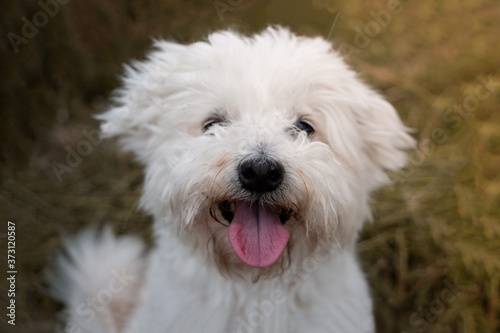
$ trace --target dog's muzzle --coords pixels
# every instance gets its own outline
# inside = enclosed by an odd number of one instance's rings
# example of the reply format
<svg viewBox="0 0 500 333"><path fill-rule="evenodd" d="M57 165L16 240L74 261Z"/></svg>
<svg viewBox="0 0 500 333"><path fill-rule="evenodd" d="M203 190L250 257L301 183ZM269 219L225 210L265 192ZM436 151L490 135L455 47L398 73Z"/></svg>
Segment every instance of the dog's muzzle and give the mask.
<svg viewBox="0 0 500 333"><path fill-rule="evenodd" d="M232 202L222 202L219 206L222 214L230 223L228 230L229 241L237 256L246 264L252 267L261 268L269 266L278 260L286 246L290 236L289 232L283 225L289 217L288 212L283 212L282 208L258 200L248 201L239 199ZM242 188L256 196L260 197L267 193L277 190L283 182L285 174L283 165L272 158L262 158L246 159L238 165L238 178Z"/></svg>

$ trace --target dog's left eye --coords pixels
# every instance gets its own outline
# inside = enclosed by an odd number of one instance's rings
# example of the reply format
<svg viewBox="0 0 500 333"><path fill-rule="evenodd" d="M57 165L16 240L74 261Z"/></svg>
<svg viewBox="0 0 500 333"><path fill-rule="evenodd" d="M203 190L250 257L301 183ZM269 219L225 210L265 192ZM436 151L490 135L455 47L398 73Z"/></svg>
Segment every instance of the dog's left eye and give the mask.
<svg viewBox="0 0 500 333"><path fill-rule="evenodd" d="M312 136L315 132L314 128L308 123L304 121L300 121L295 125L298 130L306 132L308 136Z"/></svg>

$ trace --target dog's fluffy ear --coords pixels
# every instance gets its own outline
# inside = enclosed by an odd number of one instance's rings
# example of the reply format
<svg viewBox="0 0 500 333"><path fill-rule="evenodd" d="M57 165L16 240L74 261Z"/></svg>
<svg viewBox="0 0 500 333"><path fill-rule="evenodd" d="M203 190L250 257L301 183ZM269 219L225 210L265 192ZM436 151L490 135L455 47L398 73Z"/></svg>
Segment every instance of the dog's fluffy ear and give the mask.
<svg viewBox="0 0 500 333"><path fill-rule="evenodd" d="M374 92L369 92L364 108L357 109L357 121L363 135L365 143L365 150L370 159L375 163L388 170L398 170L406 164L406 155L405 150L415 147L415 141L409 134L412 130L405 126L402 122L393 106L382 97Z"/></svg>
<svg viewBox="0 0 500 333"><path fill-rule="evenodd" d="M187 47L179 44L165 41L154 41L155 50L149 54L145 61L135 61L126 66L122 78L122 87L116 90L113 96L114 106L104 113L96 116L101 122L102 137L118 137L125 150L135 153L141 162L145 162L154 142L153 132L158 131L158 124L168 111L163 103L164 98L173 93L169 87L170 75L179 64L181 56Z"/></svg>
<svg viewBox="0 0 500 333"><path fill-rule="evenodd" d="M412 136L408 134L413 131L403 124L393 106L377 93L369 89L367 89L361 98L361 104L353 109L359 131L362 137L363 149L369 163L367 164L371 185L370 187L375 188L387 182L388 180L384 170L395 171L405 166L407 162L407 150L415 147L416 143Z"/></svg>

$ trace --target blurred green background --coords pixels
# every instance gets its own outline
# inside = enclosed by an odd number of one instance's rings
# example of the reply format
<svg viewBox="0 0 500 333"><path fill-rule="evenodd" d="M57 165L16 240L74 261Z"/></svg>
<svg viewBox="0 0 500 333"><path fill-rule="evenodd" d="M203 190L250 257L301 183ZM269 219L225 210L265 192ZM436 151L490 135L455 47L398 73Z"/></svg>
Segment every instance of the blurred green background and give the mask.
<svg viewBox="0 0 500 333"><path fill-rule="evenodd" d="M395 184L376 193L372 201L377 221L366 226L360 240L359 253L372 288L378 332L500 332L500 210L499 206L500 180L498 173L500 165L500 1L352 1L315 0L301 1L222 0L218 1L59 0L1 1L0 86L0 152L1 174L0 194L1 248L0 262L3 272L7 262L7 221L16 222L16 259L17 263L16 326L7 325L5 313L1 313L1 332L51 332L61 306L46 295L43 271L60 245L60 237L80 230L87 226L112 224L118 233L137 233L150 242L150 218L136 209L142 185L141 169L130 157L119 152L114 143L93 141L87 136L99 126L91 116L106 109L110 92L117 87L123 62L144 58L154 36L190 43L217 29L231 27L247 32L257 31L269 24L282 24L301 34L322 36L332 41L364 79L378 89L395 105L404 121L415 129L420 148L410 154L410 165L402 171L391 175ZM0 307L5 310L8 301L6 279L1 278ZM83 152L76 157L68 151Z"/></svg>

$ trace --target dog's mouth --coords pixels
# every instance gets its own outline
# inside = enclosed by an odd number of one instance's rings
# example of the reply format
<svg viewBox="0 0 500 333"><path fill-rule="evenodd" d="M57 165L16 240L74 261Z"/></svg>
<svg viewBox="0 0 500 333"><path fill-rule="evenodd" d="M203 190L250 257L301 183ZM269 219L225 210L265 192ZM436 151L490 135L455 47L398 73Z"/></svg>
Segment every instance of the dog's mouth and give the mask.
<svg viewBox="0 0 500 333"><path fill-rule="evenodd" d="M218 206L219 209L223 218L230 224L234 218L234 214L236 207L235 201L232 202L227 200L219 203ZM279 207L274 209L279 216L280 221L283 225L290 219L293 214L293 210L283 208Z"/></svg>
<svg viewBox="0 0 500 333"><path fill-rule="evenodd" d="M291 216L290 211L261 203L236 200L232 202L226 201L219 203L219 207L221 214L230 224L228 231L229 242L239 259L249 266L260 268L266 267L271 265L279 259L287 244L290 235L287 229L283 226Z"/></svg>

